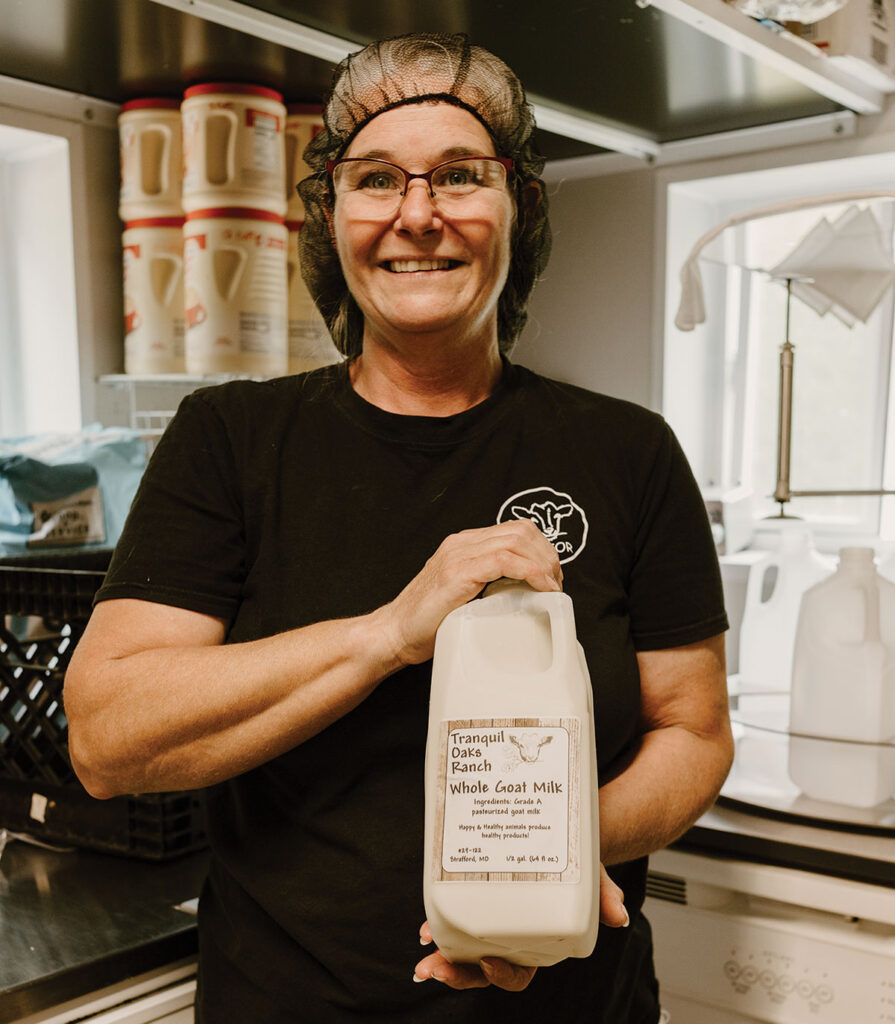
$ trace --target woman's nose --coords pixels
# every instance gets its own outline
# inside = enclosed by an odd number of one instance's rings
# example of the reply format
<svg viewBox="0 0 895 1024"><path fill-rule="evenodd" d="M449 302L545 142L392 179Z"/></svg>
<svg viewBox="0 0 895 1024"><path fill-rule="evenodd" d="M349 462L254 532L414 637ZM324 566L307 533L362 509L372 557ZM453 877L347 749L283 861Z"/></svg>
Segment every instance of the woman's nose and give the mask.
<svg viewBox="0 0 895 1024"><path fill-rule="evenodd" d="M412 180L408 184L405 194L401 201L395 226L398 230L402 229L414 232L434 230L440 225L440 218L433 198L430 194L428 184L423 180Z"/></svg>

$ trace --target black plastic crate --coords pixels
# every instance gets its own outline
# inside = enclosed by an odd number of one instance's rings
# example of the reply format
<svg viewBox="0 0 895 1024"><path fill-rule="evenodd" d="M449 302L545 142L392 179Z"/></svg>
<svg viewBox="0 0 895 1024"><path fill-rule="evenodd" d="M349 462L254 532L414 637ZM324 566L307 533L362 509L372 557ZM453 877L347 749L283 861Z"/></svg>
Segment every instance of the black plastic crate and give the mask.
<svg viewBox="0 0 895 1024"><path fill-rule="evenodd" d="M0 826L50 841L155 860L168 859L206 847L203 791L123 796L101 802L89 795L76 777L68 758L67 727L62 699L64 675L74 649L83 632L111 553L91 552L76 556L9 559L0 564Z"/></svg>

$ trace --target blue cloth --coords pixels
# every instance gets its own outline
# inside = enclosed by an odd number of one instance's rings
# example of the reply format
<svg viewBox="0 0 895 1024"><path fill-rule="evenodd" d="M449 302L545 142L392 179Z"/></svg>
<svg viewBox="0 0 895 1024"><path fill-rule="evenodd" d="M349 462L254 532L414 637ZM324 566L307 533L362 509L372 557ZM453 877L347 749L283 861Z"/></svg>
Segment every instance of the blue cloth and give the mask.
<svg viewBox="0 0 895 1024"><path fill-rule="evenodd" d="M73 435L42 435L0 440L0 555L18 556L48 552L65 553L115 546L147 462L147 444L138 432L124 428L102 428L96 423Z"/></svg>

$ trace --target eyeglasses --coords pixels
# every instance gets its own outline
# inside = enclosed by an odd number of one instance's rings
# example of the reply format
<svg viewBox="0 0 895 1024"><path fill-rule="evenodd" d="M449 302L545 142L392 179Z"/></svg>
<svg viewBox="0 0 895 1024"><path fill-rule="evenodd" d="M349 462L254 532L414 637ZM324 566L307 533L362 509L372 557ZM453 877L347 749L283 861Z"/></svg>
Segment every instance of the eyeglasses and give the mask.
<svg viewBox="0 0 895 1024"><path fill-rule="evenodd" d="M512 161L506 158L473 156L457 158L441 163L424 173L413 174L388 161L360 158L347 158L326 163L326 168L332 180L336 196L348 198L362 210L378 216L388 216L399 208L412 179L425 180L430 198L441 208L458 206L491 190L503 190L513 168Z"/></svg>

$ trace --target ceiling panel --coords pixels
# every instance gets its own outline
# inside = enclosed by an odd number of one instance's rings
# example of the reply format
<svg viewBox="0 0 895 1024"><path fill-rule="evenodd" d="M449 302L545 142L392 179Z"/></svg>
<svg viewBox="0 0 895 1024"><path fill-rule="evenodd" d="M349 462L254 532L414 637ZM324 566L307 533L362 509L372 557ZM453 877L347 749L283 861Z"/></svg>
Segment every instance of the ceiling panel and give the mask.
<svg viewBox="0 0 895 1024"><path fill-rule="evenodd" d="M641 8L632 0L597 0L551 3L540 0L390 0L380 3L350 0L252 0L248 6L360 43L409 31L464 31L512 65L530 93L665 142L841 110L836 104L652 8ZM117 102L144 94L178 95L189 82L226 78L264 82L281 89L288 100L319 100L331 80L332 68L328 63L181 12L150 0L3 0L0 27L0 73ZM541 132L542 149L550 159L600 151L591 146Z"/></svg>

